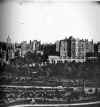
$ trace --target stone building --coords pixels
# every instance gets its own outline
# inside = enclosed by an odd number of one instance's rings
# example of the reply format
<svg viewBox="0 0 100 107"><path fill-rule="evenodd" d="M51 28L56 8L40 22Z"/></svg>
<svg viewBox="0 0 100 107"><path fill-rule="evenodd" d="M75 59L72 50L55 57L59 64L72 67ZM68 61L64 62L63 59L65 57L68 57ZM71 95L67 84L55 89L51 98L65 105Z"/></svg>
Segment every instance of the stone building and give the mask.
<svg viewBox="0 0 100 107"><path fill-rule="evenodd" d="M78 39L71 36L69 38L65 38L64 40L57 41L56 44L56 51L60 51L60 57L66 59L79 60L83 59L81 60L85 60L87 52L88 53L94 53L94 45L93 40L91 41L86 40L88 39ZM100 49L98 48L99 53L100 51Z"/></svg>
<svg viewBox="0 0 100 107"><path fill-rule="evenodd" d="M100 41L98 44L98 53L100 53Z"/></svg>
<svg viewBox="0 0 100 107"><path fill-rule="evenodd" d="M71 57L72 59L76 58L76 39L72 37L71 38Z"/></svg>
<svg viewBox="0 0 100 107"><path fill-rule="evenodd" d="M56 41L56 52L60 52L60 41Z"/></svg>
<svg viewBox="0 0 100 107"><path fill-rule="evenodd" d="M32 51L36 51L40 50L40 48L41 42L36 40L35 40L30 43Z"/></svg>
<svg viewBox="0 0 100 107"><path fill-rule="evenodd" d="M68 56L67 45L67 39L63 40L61 40L60 47L60 57L65 58L69 57Z"/></svg>

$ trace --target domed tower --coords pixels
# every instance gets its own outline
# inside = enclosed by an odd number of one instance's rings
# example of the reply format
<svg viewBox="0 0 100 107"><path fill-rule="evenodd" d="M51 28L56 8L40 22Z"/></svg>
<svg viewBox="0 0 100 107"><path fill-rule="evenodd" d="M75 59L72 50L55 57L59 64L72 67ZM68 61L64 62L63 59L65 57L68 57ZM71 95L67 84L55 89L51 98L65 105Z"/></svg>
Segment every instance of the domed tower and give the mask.
<svg viewBox="0 0 100 107"><path fill-rule="evenodd" d="M7 44L11 44L11 39L9 35L8 34L7 40Z"/></svg>

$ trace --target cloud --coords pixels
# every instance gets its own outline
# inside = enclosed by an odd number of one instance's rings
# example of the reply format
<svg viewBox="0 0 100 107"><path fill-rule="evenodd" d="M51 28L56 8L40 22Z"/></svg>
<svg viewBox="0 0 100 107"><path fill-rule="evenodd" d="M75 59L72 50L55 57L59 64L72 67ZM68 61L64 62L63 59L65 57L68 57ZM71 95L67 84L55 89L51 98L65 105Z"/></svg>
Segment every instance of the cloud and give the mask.
<svg viewBox="0 0 100 107"><path fill-rule="evenodd" d="M97 4L100 5L100 1L96 1Z"/></svg>

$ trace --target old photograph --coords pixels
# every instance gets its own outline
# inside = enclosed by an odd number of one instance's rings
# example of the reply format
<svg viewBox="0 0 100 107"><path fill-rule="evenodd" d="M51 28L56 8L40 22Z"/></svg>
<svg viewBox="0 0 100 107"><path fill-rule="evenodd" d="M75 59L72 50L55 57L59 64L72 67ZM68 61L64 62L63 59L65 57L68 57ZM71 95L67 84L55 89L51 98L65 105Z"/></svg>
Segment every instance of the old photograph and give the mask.
<svg viewBox="0 0 100 107"><path fill-rule="evenodd" d="M92 0L0 0L0 107L100 107L100 1Z"/></svg>

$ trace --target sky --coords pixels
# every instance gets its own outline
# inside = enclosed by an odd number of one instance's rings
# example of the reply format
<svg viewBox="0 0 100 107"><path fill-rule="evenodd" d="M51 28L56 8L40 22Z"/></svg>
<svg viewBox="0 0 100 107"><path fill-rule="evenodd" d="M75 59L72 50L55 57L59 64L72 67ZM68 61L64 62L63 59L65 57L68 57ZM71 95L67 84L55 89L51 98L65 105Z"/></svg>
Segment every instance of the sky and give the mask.
<svg viewBox="0 0 100 107"><path fill-rule="evenodd" d="M41 40L42 43L54 42L57 40L63 39L66 37L72 36L76 38L80 38L92 40L93 39L96 43L96 41L100 41L100 6L99 2L88 1L84 0L80 1L76 1L70 0L72 1L58 0L47 0L49 1L43 0L24 0L24 2L21 1L23 0L0 0L0 40L5 42L8 35L11 37L12 41L13 42L17 42L33 40Z"/></svg>

